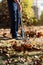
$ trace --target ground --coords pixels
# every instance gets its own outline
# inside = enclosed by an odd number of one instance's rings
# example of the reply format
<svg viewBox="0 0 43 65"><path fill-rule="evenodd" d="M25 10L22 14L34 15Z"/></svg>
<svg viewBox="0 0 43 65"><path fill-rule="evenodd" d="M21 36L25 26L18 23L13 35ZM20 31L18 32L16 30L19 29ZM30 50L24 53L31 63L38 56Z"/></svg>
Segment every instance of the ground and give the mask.
<svg viewBox="0 0 43 65"><path fill-rule="evenodd" d="M28 38L30 37L27 38L26 43L28 43L32 45L33 47L34 45L34 49L33 49L30 50L30 48L28 52L26 49L25 54L22 50L22 52L18 52L13 49L11 44L14 44L16 40L17 46L18 46L22 45L20 44L23 43L23 40L18 40L12 39L10 32L10 29L5 29L1 28L0 31L0 65L43 65L43 36L39 37L40 38L35 37L31 38L33 37ZM43 26L37 26L25 27L24 25L24 29L27 30L28 28L28 31L31 27L31 30L36 30L38 32L43 32ZM6 47L7 47L7 48L6 49Z"/></svg>

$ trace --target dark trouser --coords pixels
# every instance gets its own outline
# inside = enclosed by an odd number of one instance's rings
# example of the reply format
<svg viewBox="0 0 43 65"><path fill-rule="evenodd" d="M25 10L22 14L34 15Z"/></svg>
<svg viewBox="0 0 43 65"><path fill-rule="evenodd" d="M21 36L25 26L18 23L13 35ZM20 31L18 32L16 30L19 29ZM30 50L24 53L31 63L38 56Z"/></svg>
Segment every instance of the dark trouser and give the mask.
<svg viewBox="0 0 43 65"><path fill-rule="evenodd" d="M17 4L12 1L12 0L8 0L8 6L10 17L10 25L11 29L12 37L15 38L17 37L17 33L16 33L18 30L18 25L20 24L17 24L21 21L20 20L17 16L18 16L18 10L16 5Z"/></svg>

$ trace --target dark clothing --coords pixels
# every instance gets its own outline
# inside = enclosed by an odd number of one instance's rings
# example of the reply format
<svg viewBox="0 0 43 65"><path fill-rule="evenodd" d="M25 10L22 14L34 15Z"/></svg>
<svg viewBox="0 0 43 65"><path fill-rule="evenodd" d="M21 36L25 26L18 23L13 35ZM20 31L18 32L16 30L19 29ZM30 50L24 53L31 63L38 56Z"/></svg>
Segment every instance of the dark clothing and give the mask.
<svg viewBox="0 0 43 65"><path fill-rule="evenodd" d="M10 25L11 29L12 37L15 38L17 37L17 33L16 32L18 31L18 27L20 20L19 16L20 17L19 15L18 17L19 12L18 14L18 7L16 3L14 2L12 1L14 0L7 0L8 4L9 13L10 17Z"/></svg>

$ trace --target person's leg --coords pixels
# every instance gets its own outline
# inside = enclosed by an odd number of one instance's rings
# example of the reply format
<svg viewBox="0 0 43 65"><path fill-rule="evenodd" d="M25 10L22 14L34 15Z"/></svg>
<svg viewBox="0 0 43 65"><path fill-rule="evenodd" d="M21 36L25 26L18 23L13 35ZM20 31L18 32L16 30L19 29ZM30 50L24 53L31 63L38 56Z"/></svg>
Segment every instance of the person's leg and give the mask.
<svg viewBox="0 0 43 65"><path fill-rule="evenodd" d="M18 30L18 29L21 24L21 14L19 10L17 10L17 32Z"/></svg>
<svg viewBox="0 0 43 65"><path fill-rule="evenodd" d="M15 21L14 12L13 1L7 0L8 4L9 13L10 17L10 25L12 36L14 38L16 38L17 37L16 32L15 25Z"/></svg>
<svg viewBox="0 0 43 65"><path fill-rule="evenodd" d="M15 24L16 36L18 33L18 22L17 17L18 19L17 15L18 11L17 12L18 9L17 4L13 2L14 9L15 15L14 14L15 18Z"/></svg>
<svg viewBox="0 0 43 65"><path fill-rule="evenodd" d="M18 10L18 19L17 17L18 22L17 20L18 26L22 24L20 24L21 22L21 14Z"/></svg>
<svg viewBox="0 0 43 65"><path fill-rule="evenodd" d="M15 23L15 27L16 31L18 31L17 28L17 4L13 2L14 11Z"/></svg>

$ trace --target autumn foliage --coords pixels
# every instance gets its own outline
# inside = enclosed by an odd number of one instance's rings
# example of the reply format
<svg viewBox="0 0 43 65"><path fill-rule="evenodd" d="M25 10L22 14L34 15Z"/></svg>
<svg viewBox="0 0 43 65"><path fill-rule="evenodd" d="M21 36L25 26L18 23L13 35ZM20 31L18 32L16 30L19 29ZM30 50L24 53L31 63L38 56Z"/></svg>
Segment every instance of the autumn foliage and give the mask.
<svg viewBox="0 0 43 65"><path fill-rule="evenodd" d="M22 8L22 12L23 20L24 22L28 22L30 18L34 16L34 12L32 8L33 2L35 0L22 0L21 4Z"/></svg>

